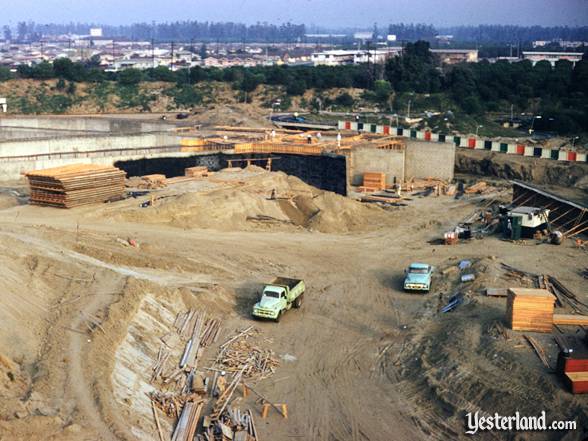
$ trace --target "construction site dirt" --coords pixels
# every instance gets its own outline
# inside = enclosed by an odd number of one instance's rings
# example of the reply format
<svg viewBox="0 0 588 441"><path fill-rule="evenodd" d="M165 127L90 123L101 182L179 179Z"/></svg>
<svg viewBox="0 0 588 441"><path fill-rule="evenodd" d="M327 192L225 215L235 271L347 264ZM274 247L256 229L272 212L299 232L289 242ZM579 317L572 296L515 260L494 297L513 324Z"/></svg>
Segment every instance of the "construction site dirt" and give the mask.
<svg viewBox="0 0 588 441"><path fill-rule="evenodd" d="M569 240L558 246L545 243L506 241L495 235L444 246L437 239L492 198L511 201L507 183L493 193L471 194L462 197L408 194L405 203L394 206L366 203L311 187L294 177L252 166L242 170L226 169L202 180L188 180L137 194L122 201L65 209L27 205L22 182L3 193L0 215L0 289L0 373L0 440L171 440L177 417L167 415L164 395L155 396L163 340L175 369L184 348L175 332L187 311L198 311L221 323L217 338L208 337L198 367L210 377L222 369L237 376L241 364L219 364L217 356L242 332L254 333L245 341L268 354L261 368L247 377L254 394L233 393L233 406L251 410L259 440L373 441L470 439L464 428L466 412L536 415L545 409L548 420L575 420L578 429L566 432L520 432L514 440L583 440L588 434L588 395L572 395L535 354L522 333L506 329L506 298L483 295L486 288L525 287L525 280L515 280L502 264L532 273L553 275L583 302L588 304L588 291L581 271L588 266L588 251ZM287 313L280 322L252 320L251 311L265 283L280 275L305 280L304 305ZM430 294L403 292L404 269L413 262L425 262L436 267ZM552 367L559 350L551 335L528 333L541 344ZM261 396L273 404L287 404L287 419L272 407L264 419ZM464 301L448 314L440 311L458 290ZM459 263L467 259L474 280L462 281ZM506 439L503 432L477 433L479 439ZM584 334L578 327L560 327L572 333ZM216 332L216 322L209 322L209 332Z"/></svg>

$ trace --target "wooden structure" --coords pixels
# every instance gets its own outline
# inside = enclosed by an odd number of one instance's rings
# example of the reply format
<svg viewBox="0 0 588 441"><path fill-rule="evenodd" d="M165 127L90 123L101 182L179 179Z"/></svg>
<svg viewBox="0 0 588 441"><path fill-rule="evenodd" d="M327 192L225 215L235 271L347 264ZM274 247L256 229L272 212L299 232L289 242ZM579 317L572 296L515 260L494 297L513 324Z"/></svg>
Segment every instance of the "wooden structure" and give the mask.
<svg viewBox="0 0 588 441"><path fill-rule="evenodd" d="M574 237L588 232L588 206L566 199L525 182L517 181L512 181L513 187L513 205L518 206L524 205L549 209L549 221L550 227L561 231L565 237Z"/></svg>
<svg viewBox="0 0 588 441"><path fill-rule="evenodd" d="M112 166L92 164L74 164L65 166L29 172L25 173L29 183L31 193L30 200L31 204L52 206L62 208L70 208L83 205L122 199L125 189L125 172Z"/></svg>
<svg viewBox="0 0 588 441"><path fill-rule="evenodd" d="M363 183L362 188L366 191L378 191L386 189L386 174L379 172L367 172L363 174Z"/></svg>
<svg viewBox="0 0 588 441"><path fill-rule="evenodd" d="M511 329L521 331L543 332L548 333L552 331L553 325L553 316L555 297L548 291L544 289L511 288L508 290L507 303L507 319Z"/></svg>

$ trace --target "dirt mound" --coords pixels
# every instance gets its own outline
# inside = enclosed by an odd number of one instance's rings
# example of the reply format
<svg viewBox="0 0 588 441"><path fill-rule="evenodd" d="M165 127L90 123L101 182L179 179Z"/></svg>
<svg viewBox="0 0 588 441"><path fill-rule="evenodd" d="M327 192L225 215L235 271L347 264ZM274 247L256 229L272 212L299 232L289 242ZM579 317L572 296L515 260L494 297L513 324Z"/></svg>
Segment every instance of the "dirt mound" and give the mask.
<svg viewBox="0 0 588 441"><path fill-rule="evenodd" d="M299 179L280 172L266 172L258 167L252 166L240 171L227 171L216 174L212 182L223 183L215 188L202 191L180 191L176 189L173 194L166 194L158 200L155 207L139 208L136 203L121 211L109 211L107 215L124 221L164 224L186 229L204 228L225 231L271 229L305 229L327 233L343 233L379 227L391 219L391 215L379 207L369 206L336 194L319 190L306 184Z"/></svg>
<svg viewBox="0 0 588 441"><path fill-rule="evenodd" d="M458 149L456 156L456 171L460 173L466 173L478 175L493 176L506 179L516 179L533 182L539 184L547 184L565 186L573 186L588 174L588 165L586 164L525 157L519 157L496 152L476 151L464 149Z"/></svg>

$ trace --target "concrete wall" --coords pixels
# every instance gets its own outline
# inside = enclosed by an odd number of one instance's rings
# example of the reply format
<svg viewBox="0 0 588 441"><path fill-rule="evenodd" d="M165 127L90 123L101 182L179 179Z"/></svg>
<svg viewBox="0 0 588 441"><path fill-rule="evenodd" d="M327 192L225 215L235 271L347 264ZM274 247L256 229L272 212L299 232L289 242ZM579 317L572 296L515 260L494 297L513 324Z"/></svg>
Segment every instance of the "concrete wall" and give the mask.
<svg viewBox="0 0 588 441"><path fill-rule="evenodd" d="M0 142L0 161L8 159L11 157L21 156L59 154L71 152L82 152L102 150L115 150L135 148L155 147L179 145L179 137L172 133L153 133L151 134L141 134L127 135L79 136L63 138L46 138L30 140L13 140Z"/></svg>
<svg viewBox="0 0 588 441"><path fill-rule="evenodd" d="M386 180L388 185L392 185L395 180L403 180L405 172L405 155L403 150L393 150L379 149L367 147L357 147L352 150L348 157L348 177L350 185L359 186L363 184L363 174L367 172L382 172L386 174Z"/></svg>
<svg viewBox="0 0 588 441"><path fill-rule="evenodd" d="M38 139L23 141L6 141L0 142L0 180L9 180L18 179L23 171L38 169L83 162L92 162L104 164L111 164L117 160L128 159L136 159L144 157L163 157L171 154L183 156L179 151L179 137L173 132L163 132L127 135L80 136L61 138Z"/></svg>
<svg viewBox="0 0 588 441"><path fill-rule="evenodd" d="M43 138L59 137L80 136L88 135L88 132L82 131L50 129L20 128L4 127L0 127L0 141L13 140L25 140Z"/></svg>
<svg viewBox="0 0 588 441"><path fill-rule="evenodd" d="M29 117L23 116L17 117L0 117L0 131L4 128L24 128L49 130L95 132L119 134L126 133L135 133L165 131L171 131L175 130L175 125L161 121L144 120L124 118L90 117L79 117L73 116L63 117L53 116L33 116Z"/></svg>
<svg viewBox="0 0 588 441"><path fill-rule="evenodd" d="M454 175L456 148L453 143L441 143L421 141L407 141L405 167L405 176L407 180L412 177L419 178L425 178L429 177L447 180L453 179Z"/></svg>

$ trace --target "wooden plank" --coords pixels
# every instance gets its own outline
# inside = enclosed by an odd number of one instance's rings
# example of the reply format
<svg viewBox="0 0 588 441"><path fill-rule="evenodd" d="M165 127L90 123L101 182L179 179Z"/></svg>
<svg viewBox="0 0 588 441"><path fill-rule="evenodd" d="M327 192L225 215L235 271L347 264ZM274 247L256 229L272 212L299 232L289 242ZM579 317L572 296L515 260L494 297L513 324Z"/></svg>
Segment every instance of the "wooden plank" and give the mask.
<svg viewBox="0 0 588 441"><path fill-rule="evenodd" d="M553 323L557 325L571 325L584 326L588 326L588 316L583 315L569 314L553 314Z"/></svg>

